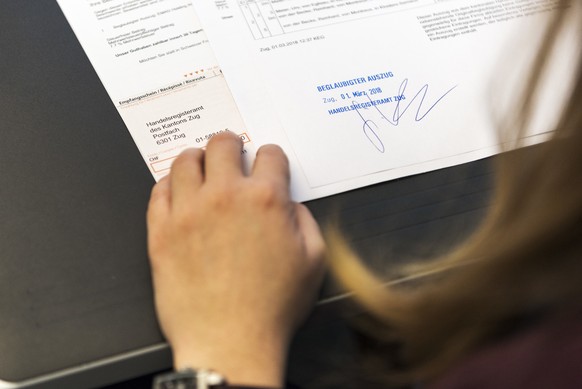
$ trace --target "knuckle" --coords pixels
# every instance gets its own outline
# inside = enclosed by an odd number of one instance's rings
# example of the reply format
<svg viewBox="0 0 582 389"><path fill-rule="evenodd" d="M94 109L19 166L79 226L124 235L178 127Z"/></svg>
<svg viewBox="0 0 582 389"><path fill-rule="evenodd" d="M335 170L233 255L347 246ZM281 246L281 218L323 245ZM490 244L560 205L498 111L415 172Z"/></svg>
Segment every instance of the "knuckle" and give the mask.
<svg viewBox="0 0 582 389"><path fill-rule="evenodd" d="M281 190L274 184L270 182L266 181L260 181L251 186L250 191L250 196L253 202L257 205L261 207L266 208L272 207L282 202Z"/></svg>
<svg viewBox="0 0 582 389"><path fill-rule="evenodd" d="M227 209L233 205L234 201L237 196L239 191L236 186L231 183L227 182L220 182L213 186L212 190L207 194L207 202L209 207L214 210L222 210Z"/></svg>
<svg viewBox="0 0 582 389"><path fill-rule="evenodd" d="M171 171L172 173L176 173L176 172L184 169L187 162L186 156L182 153L173 161L171 167Z"/></svg>
<svg viewBox="0 0 582 389"><path fill-rule="evenodd" d="M182 153L181 152L178 156L172 163L171 170L180 170L190 165L192 161L198 158L199 154L203 152L202 150L193 148L184 150Z"/></svg>
<svg viewBox="0 0 582 389"><path fill-rule="evenodd" d="M157 203L162 200L165 196L165 192L161 184L157 184L155 185L154 185L151 191L150 198L148 206L148 212L151 212L152 207L154 207L156 203Z"/></svg>

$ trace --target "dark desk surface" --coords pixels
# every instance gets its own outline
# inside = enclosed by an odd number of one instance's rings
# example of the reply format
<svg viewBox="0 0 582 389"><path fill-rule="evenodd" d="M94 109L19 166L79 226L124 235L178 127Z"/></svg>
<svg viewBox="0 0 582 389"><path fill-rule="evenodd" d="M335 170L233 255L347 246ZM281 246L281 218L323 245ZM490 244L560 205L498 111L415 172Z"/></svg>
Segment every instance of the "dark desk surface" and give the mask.
<svg viewBox="0 0 582 389"><path fill-rule="evenodd" d="M155 319L146 253L144 216L150 189L154 182L123 123L55 1L49 0L5 0L0 3L0 184L0 387L10 387L5 381L31 387L44 382L44 387L94 387L168 367L170 360ZM472 227L486 206L490 174L487 160L391 182L308 203L319 221L329 220L330 215L339 214L341 225L374 266L386 266L385 255L402 260L438 252L451 245ZM326 311L327 302L319 307L315 317L299 335L293 348L289 376L291 381L307 382L317 375L316 350L338 354L343 343L326 326L337 326L340 321ZM329 287L323 297L335 294Z"/></svg>

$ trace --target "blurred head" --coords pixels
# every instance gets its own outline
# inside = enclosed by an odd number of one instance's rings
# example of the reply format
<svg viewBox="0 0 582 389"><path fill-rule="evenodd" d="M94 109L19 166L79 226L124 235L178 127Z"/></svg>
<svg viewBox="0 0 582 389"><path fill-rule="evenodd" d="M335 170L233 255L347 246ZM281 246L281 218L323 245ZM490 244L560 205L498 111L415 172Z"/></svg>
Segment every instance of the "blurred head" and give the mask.
<svg viewBox="0 0 582 389"><path fill-rule="evenodd" d="M443 257L408 268L414 273L440 273L413 289L400 290L388 287L381 275L371 273L336 230L329 231L329 256L332 269L339 281L378 319L389 326L375 329L378 336L403 341L405 355L415 372L425 377L441 372L472 350L489 341L519 318L534 312L550 315L581 308L582 294L582 139L582 75L580 50L578 46L577 62L571 64L574 70L573 85L551 139L541 145L508 151L495 158L497 174L492 204L480 227L465 243ZM523 95L516 95L516 106L500 123L500 140L519 139L527 131L534 113L541 82L555 53L554 49L564 37L566 27L574 27L580 34L582 22L581 3L562 1L549 22L528 76L524 78Z"/></svg>

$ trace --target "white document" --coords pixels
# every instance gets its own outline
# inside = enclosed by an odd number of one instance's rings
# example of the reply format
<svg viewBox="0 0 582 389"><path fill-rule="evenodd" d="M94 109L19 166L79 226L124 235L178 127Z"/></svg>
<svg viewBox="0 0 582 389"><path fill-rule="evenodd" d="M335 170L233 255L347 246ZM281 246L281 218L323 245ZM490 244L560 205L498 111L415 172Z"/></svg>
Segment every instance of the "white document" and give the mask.
<svg viewBox="0 0 582 389"><path fill-rule="evenodd" d="M210 137L219 132L229 130L239 134L246 143L244 153L253 154L254 150L232 97L204 32L201 28L190 0L57 0L133 138L154 178L158 180L169 172L171 163L182 150L188 147L204 147Z"/></svg>
<svg viewBox="0 0 582 389"><path fill-rule="evenodd" d="M136 143L156 181L167 174L175 157L186 147L203 147L216 132L231 130L247 141L244 152L250 163L258 146L268 143L280 144L290 158L292 174L292 197L300 201L321 197L387 180L471 161L498 152L498 139L490 109L492 101L512 100L490 87L514 79L500 65L503 56L510 55L508 44L519 31L536 31L558 0L324 0L58 0L60 5ZM553 124L553 115L540 115L545 119L536 124L531 136L548 132ZM553 113L559 104L553 100L544 105ZM511 68L519 68L519 57L510 57ZM561 94L555 86L568 84L555 82L552 95Z"/></svg>
<svg viewBox="0 0 582 389"><path fill-rule="evenodd" d="M258 144L273 142L282 145L292 159L293 192L301 200L327 195L374 183L466 162L488 156L498 151L499 139L491 106L503 96L491 87L517 80L506 71L524 63L508 43L515 42L516 34L532 38L523 42L535 50L535 33L557 4L556 0L358 0L203 0L194 4L244 120ZM532 131L531 136L550 131L555 116L545 115ZM546 106L551 113L560 105L551 101ZM555 96L560 93L557 81L552 91Z"/></svg>

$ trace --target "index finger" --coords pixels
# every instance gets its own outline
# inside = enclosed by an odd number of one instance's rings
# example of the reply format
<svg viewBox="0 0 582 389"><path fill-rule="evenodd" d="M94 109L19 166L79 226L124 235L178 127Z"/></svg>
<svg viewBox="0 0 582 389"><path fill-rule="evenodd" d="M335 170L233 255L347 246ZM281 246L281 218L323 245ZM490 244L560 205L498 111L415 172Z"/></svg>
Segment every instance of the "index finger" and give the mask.
<svg viewBox="0 0 582 389"><path fill-rule="evenodd" d="M202 184L204 180L203 168L204 162L204 151L200 149L188 149L184 151L173 161L170 173L170 185L172 206L180 207L191 202L199 188Z"/></svg>
<svg viewBox="0 0 582 389"><path fill-rule="evenodd" d="M290 175L288 158L280 147L276 145L271 144L260 147L257 152L251 175L258 178L263 178L275 183L287 190L289 189Z"/></svg>

